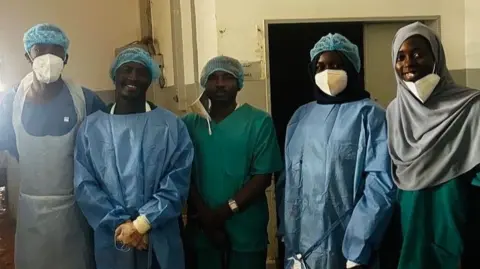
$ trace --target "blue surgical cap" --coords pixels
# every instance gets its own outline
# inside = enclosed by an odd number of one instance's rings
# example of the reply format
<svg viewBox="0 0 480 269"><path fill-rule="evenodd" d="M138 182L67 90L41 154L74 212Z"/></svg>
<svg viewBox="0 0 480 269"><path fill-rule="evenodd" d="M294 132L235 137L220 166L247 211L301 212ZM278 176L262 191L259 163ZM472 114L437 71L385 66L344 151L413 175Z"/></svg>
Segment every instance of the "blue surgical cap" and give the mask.
<svg viewBox="0 0 480 269"><path fill-rule="evenodd" d="M347 38L342 35L337 33L333 34L330 33L320 39L310 51L310 57L312 62L315 57L326 51L338 51L342 53L353 65L356 71L360 73L361 64L358 47L354 44L350 42Z"/></svg>
<svg viewBox="0 0 480 269"><path fill-rule="evenodd" d="M204 67L201 73L200 82L201 87L205 89L208 79L214 72L218 71L222 71L230 74L234 76L237 80L239 89L243 89L244 79L244 71L242 66L240 62L233 58L226 56L217 56L208 61Z"/></svg>
<svg viewBox="0 0 480 269"><path fill-rule="evenodd" d="M110 74L111 79L115 81L115 73L119 67L126 63L133 62L141 64L145 66L149 71L153 80L157 80L161 75L161 71L158 63L152 58L148 52L141 48L137 47L132 47L124 50L120 52L113 63L111 67Z"/></svg>
<svg viewBox="0 0 480 269"><path fill-rule="evenodd" d="M24 35L23 42L24 40L24 49L29 54L32 47L37 44L45 44L58 45L63 47L67 53L70 41L64 32L58 27L52 24L38 24L28 30Z"/></svg>

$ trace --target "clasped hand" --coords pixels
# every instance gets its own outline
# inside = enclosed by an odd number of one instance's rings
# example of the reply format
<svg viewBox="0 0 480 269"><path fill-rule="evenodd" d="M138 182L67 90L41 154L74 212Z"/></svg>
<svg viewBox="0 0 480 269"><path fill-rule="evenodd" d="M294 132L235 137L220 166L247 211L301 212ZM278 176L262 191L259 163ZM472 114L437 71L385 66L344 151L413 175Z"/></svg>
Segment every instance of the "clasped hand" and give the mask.
<svg viewBox="0 0 480 269"><path fill-rule="evenodd" d="M116 241L121 243L128 247L135 248L138 250L146 250L148 247L148 234L140 234L133 224L129 219L128 221L118 226L115 231L115 235Z"/></svg>
<svg viewBox="0 0 480 269"><path fill-rule="evenodd" d="M225 222L233 215L228 205L225 205L213 210L206 208L199 212L197 216L201 227L207 237L215 246L221 249L228 249L230 244L225 229Z"/></svg>
<svg viewBox="0 0 480 269"><path fill-rule="evenodd" d="M203 229L216 229L223 228L225 224L225 223L232 215L233 214L231 210L228 205L225 205L213 210L208 208L206 208L199 212L197 216Z"/></svg>

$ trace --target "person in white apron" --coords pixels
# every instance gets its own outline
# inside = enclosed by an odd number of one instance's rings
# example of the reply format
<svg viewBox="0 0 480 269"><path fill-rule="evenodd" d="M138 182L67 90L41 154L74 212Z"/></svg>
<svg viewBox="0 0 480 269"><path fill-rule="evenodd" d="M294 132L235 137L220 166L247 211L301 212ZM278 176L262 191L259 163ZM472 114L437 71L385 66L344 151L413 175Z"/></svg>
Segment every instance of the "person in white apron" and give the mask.
<svg viewBox="0 0 480 269"><path fill-rule="evenodd" d="M105 109L104 103L92 92L60 76L68 59L69 40L61 29L51 24L39 24L28 30L24 36L25 55L32 66L33 71L25 76L16 89L7 93L0 105L1 118L0 123L0 150L8 150L19 162L19 179L20 191L17 209L17 220L15 250L15 269L95 269L91 230L76 203L73 191L73 154L75 138L79 125L87 115L99 109Z"/></svg>
<svg viewBox="0 0 480 269"><path fill-rule="evenodd" d="M27 91L31 88L33 73L23 79L17 91L14 102L12 119L17 141L17 149L19 154L20 176L20 193L18 205L16 236L15 264L17 269L93 269L94 265L88 226L75 202L73 191L73 150L77 127L73 129L65 135L57 137L53 136L38 137L29 135L25 130L21 121L21 117ZM85 117L85 102L83 92L77 85L67 85L72 96L77 114L77 126Z"/></svg>

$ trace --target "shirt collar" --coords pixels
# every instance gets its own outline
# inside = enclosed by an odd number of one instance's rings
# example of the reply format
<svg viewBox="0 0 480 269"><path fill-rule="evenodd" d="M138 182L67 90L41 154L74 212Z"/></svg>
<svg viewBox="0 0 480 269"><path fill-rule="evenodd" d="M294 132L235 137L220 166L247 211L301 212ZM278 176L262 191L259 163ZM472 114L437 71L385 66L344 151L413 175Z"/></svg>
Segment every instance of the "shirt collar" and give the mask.
<svg viewBox="0 0 480 269"><path fill-rule="evenodd" d="M145 104L145 112L147 112L151 111L151 108L149 104L148 103L147 101ZM115 110L116 104L117 103L114 103L110 111L110 115L111 114L113 115Z"/></svg>

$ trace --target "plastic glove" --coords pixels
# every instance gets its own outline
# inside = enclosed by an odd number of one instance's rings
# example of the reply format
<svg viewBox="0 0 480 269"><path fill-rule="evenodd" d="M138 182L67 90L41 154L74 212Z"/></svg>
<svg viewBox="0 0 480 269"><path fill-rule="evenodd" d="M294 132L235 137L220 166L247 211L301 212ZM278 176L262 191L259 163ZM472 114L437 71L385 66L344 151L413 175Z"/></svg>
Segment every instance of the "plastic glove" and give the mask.
<svg viewBox="0 0 480 269"><path fill-rule="evenodd" d="M147 250L148 248L149 242L148 238L148 234L144 234L142 239L139 244L138 244L136 249L139 250Z"/></svg>
<svg viewBox="0 0 480 269"><path fill-rule="evenodd" d="M130 220L120 225L115 231L115 236L117 241L120 242L129 247L136 248L143 238L143 235L139 233L131 221Z"/></svg>

